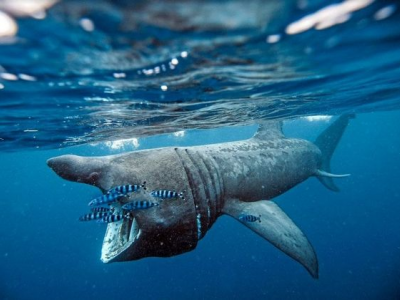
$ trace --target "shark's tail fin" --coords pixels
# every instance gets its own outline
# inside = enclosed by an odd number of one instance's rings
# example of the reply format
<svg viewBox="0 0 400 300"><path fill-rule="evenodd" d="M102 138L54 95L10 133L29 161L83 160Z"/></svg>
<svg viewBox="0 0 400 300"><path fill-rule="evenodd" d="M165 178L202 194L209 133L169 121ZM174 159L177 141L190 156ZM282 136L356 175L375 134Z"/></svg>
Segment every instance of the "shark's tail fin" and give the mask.
<svg viewBox="0 0 400 300"><path fill-rule="evenodd" d="M349 122L349 120L355 117L353 114L349 115L341 115L335 122L321 133L316 140L315 143L321 151L322 155L322 163L319 170L315 174L322 184L332 191L338 192L339 188L333 183L333 178L337 178L349 176L349 174L337 175L330 173L330 161L334 151L336 148Z"/></svg>

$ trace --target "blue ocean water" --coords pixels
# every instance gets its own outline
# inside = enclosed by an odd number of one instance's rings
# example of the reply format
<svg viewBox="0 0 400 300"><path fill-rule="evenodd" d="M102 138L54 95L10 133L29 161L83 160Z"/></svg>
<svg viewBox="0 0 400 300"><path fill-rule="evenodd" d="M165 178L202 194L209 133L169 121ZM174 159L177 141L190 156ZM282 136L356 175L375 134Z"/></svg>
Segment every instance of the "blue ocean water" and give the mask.
<svg viewBox="0 0 400 300"><path fill-rule="evenodd" d="M395 1L285 1L266 4L255 1L206 1L206 8L199 2L155 1L95 1L61 1L47 10L45 17L38 13L22 16L6 6L7 1L0 1L0 9L15 20L19 28L16 35L0 38L0 221L0 299L116 299L121 298L168 299L400 299L400 217L400 195L398 187L400 176L399 92L400 88L400 9ZM333 194L313 177L274 200L305 233L315 249L319 260L320 279L312 279L304 268L238 222L226 216L220 218L193 252L170 258L148 258L131 262L104 264L99 260L105 225L78 223L77 218L87 210L87 202L100 192L97 188L62 180L46 166L46 159L63 154L104 155L168 146L188 146L245 139L254 134L258 120L279 119L284 121L284 131L287 136L313 140L333 120L303 118L315 115L338 115L343 113L356 113L334 154L331 168L338 173L351 173L351 177L336 181L342 191ZM289 27L307 16L315 16L326 7L334 8L328 15L338 14L329 28L321 21L312 28L294 34ZM340 5L358 2L359 9L343 13L349 6Z"/></svg>

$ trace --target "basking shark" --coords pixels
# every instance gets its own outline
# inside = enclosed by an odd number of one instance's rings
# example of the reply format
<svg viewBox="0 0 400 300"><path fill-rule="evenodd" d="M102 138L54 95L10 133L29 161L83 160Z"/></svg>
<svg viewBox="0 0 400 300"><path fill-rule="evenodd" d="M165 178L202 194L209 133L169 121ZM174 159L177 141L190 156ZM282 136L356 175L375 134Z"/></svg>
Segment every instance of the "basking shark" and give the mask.
<svg viewBox="0 0 400 300"><path fill-rule="evenodd" d="M147 191L164 189L174 191L184 191L184 198L162 201L158 207L135 212L134 217L108 224L102 247L101 259L104 263L135 260L147 257L169 257L193 250L212 226L219 216L226 214L236 219L304 266L314 278L318 278L318 263L315 251L306 237L294 223L271 199L283 193L312 176L316 177L330 190L339 191L332 178L347 176L330 174L330 159L348 124L351 116L345 115L340 117L318 136L314 143L301 139L286 138L282 132L280 122L273 121L262 123L254 136L248 140L191 147L172 147L130 152L123 154L98 157L84 157L73 155L65 155L49 159L47 163L58 175L67 180L84 183L96 186L104 192L116 186L146 182ZM240 216L244 215L260 217L258 222L245 222ZM136 196L142 199L151 199L150 193L143 191ZM116 203L113 209L121 211L121 203Z"/></svg>

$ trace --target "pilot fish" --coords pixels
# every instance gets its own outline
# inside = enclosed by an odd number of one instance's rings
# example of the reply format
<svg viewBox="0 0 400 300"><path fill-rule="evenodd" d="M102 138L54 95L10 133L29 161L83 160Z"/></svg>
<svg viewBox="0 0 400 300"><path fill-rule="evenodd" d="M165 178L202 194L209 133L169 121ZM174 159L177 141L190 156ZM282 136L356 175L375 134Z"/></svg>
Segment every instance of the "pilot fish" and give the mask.
<svg viewBox="0 0 400 300"><path fill-rule="evenodd" d="M178 198L178 197L184 200L183 192L177 193L179 192L174 191L164 190L154 190L149 194L152 196L156 198L167 199Z"/></svg>
<svg viewBox="0 0 400 300"><path fill-rule="evenodd" d="M79 216L79 221L88 221L101 219L109 215L111 213L107 212L93 212L81 216L80 218Z"/></svg>
<svg viewBox="0 0 400 300"><path fill-rule="evenodd" d="M115 209L111 209L106 207L94 207L90 209L92 210L91 211L95 213L96 212L111 212Z"/></svg>
<svg viewBox="0 0 400 300"><path fill-rule="evenodd" d="M109 193L105 194L96 198L89 202L88 206L97 206L101 205L108 204L115 202L119 199L117 198L123 197L124 195L120 193Z"/></svg>
<svg viewBox="0 0 400 300"><path fill-rule="evenodd" d="M128 212L128 214L124 214L120 213L118 214L109 214L98 220L98 222L105 223L111 223L120 221L124 219L131 218L131 216Z"/></svg>
<svg viewBox="0 0 400 300"><path fill-rule="evenodd" d="M136 201L130 202L122 206L122 209L129 210L143 209L147 209L159 205L159 203L149 201L145 200L138 200Z"/></svg>
<svg viewBox="0 0 400 300"><path fill-rule="evenodd" d="M112 193L119 193L123 195L126 195L130 193L139 191L142 187L145 191L146 189L146 183L145 181L140 185L132 185L130 184L117 186L111 189L107 192L107 194Z"/></svg>
<svg viewBox="0 0 400 300"><path fill-rule="evenodd" d="M258 216L260 217L257 217L253 215L252 215L240 214L242 215L238 215L240 216L238 217L240 221L245 222L254 222L258 220L260 223L261 221L261 215Z"/></svg>

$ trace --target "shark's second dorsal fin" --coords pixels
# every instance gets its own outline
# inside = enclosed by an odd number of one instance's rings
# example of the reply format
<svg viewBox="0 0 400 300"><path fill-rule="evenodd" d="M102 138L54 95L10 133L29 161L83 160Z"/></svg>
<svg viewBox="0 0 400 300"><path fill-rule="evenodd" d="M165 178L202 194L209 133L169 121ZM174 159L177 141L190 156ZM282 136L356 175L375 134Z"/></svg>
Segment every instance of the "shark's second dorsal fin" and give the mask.
<svg viewBox="0 0 400 300"><path fill-rule="evenodd" d="M318 278L318 263L316 255L313 248L306 237L298 227L294 223L274 202L263 200L255 202L244 202L234 199L230 199L226 201L222 212L238 220L282 251L297 261L305 267L314 278Z"/></svg>
<svg viewBox="0 0 400 300"><path fill-rule="evenodd" d="M259 124L259 127L253 138L264 140L281 138L285 138L284 137L282 130L282 122L280 121L264 121Z"/></svg>

